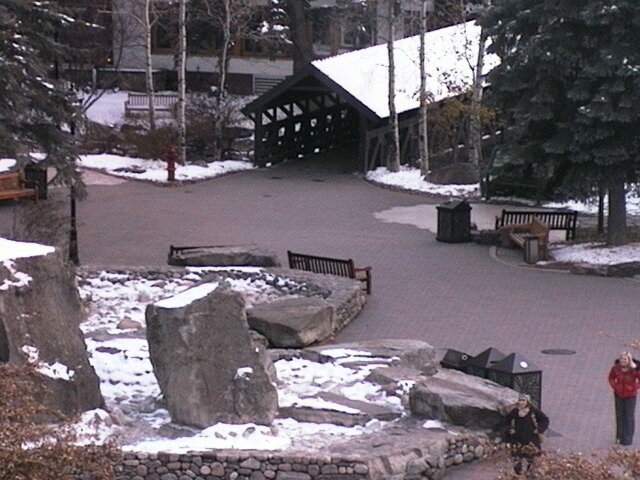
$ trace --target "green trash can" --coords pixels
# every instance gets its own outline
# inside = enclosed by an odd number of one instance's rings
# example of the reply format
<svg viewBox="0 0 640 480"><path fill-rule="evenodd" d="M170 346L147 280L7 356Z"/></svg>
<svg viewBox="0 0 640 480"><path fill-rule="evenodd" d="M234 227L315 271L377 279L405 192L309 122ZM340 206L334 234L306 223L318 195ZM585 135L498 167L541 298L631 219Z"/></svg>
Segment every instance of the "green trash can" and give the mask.
<svg viewBox="0 0 640 480"><path fill-rule="evenodd" d="M442 204L437 207L437 219L438 227L436 240L444 242L457 243L468 242L472 240L471 235L471 226L470 215L471 207L466 200L458 200L454 201L449 201Z"/></svg>

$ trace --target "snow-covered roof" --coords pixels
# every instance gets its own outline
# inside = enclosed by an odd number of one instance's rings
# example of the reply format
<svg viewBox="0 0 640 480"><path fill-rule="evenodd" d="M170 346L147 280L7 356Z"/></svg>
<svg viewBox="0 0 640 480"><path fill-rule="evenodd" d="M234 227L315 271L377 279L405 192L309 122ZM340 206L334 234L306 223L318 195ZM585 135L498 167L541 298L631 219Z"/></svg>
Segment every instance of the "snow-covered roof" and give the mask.
<svg viewBox="0 0 640 480"><path fill-rule="evenodd" d="M481 29L475 22L468 22L425 33L427 94L432 102L460 94L472 87L478 54ZM388 99L388 56L387 43L312 62L312 65L381 119L389 116ZM394 41L394 56L396 72L396 107L399 114L419 107L420 74L419 63L420 35ZM500 62L496 55L485 55L484 74Z"/></svg>

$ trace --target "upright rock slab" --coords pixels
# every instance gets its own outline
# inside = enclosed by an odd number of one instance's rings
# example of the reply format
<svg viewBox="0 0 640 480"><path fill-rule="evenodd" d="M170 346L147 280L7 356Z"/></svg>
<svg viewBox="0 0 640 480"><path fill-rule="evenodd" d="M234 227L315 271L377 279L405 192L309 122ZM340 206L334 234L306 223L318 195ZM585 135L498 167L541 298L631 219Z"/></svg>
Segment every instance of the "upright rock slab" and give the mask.
<svg viewBox="0 0 640 480"><path fill-rule="evenodd" d="M100 390L100 380L89 362L85 342L79 326L84 317L73 268L65 263L61 253L52 247L21 242L15 242L0 238L0 360L14 364L33 363L42 374L42 381L50 394L43 401L48 407L65 414L70 415L105 406Z"/></svg>
<svg viewBox="0 0 640 480"><path fill-rule="evenodd" d="M226 283L206 283L188 290L174 297L157 302L148 306L146 311L147 333L150 357L159 386L165 397L172 422L204 428L218 422L238 424L246 423L271 424L278 411L277 391L266 370L263 350L253 342L247 322L244 299L240 293L232 291Z"/></svg>

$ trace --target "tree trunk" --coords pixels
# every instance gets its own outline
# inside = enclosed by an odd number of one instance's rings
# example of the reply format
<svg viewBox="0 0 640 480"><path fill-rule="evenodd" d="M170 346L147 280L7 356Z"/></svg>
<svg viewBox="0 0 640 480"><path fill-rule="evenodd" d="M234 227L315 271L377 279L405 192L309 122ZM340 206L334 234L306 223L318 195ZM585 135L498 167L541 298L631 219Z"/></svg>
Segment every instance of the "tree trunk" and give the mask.
<svg viewBox="0 0 640 480"><path fill-rule="evenodd" d="M613 173L609 178L608 192L609 204L609 209L607 229L607 246L619 246L628 243L626 227L626 201L625 182L626 178L624 171L620 170Z"/></svg>
<svg viewBox="0 0 640 480"><path fill-rule="evenodd" d="M149 99L149 112L148 117L150 130L153 131L156 129L156 121L154 97L155 93L153 79L152 54L151 50L152 40L150 13L151 4L149 0L145 0L144 17L143 21L145 30L145 72L146 88Z"/></svg>
<svg viewBox="0 0 640 480"><path fill-rule="evenodd" d="M213 133L213 153L215 158L222 159L224 146L223 145L223 134L225 119L224 109L226 105L226 84L229 67L230 57L229 53L232 43L232 21L231 0L223 0L223 4L224 10L221 23L223 36L223 41L221 49L221 54L218 58L218 68L219 74L216 95L215 93L217 114L214 116Z"/></svg>
<svg viewBox="0 0 640 480"><path fill-rule="evenodd" d="M603 234L605 230L604 227L604 209L605 189L601 186L599 186L598 191L598 202L597 225L597 234Z"/></svg>
<svg viewBox="0 0 640 480"><path fill-rule="evenodd" d="M182 165L186 163L186 83L186 55L187 51L186 38L186 0L180 0L179 5L179 27L177 57L178 89L177 110L177 114L179 138L179 146L178 151L179 161Z"/></svg>
<svg viewBox="0 0 640 480"><path fill-rule="evenodd" d="M483 75L485 44L487 40L487 36L484 29L482 28L479 43L479 47L474 78L471 102L471 114L469 124L468 155L469 159L469 163L478 169L481 161L482 149L482 136L480 114L480 110L483 92Z"/></svg>
<svg viewBox="0 0 640 480"><path fill-rule="evenodd" d="M219 101L221 99L226 88L226 80L229 63L229 51L231 44L231 19L230 0L224 0L223 3L224 9L222 26L223 34L223 43L221 49L221 54L218 58L219 77L216 95Z"/></svg>
<svg viewBox="0 0 640 480"><path fill-rule="evenodd" d="M291 39L293 46L293 54L294 72L297 72L305 68L314 58L313 45L309 30L310 21L308 17L304 2L301 0L286 0L285 5L290 21L290 29Z"/></svg>
<svg viewBox="0 0 640 480"><path fill-rule="evenodd" d="M389 37L387 45L388 49L388 60L389 64L388 71L388 97L389 119L389 127L392 139L391 142L388 163L388 168L391 172L395 172L399 171L400 165L400 144L399 135L398 116L395 104L395 65L394 46L396 11L395 1L389 1L388 15L389 23Z"/></svg>
<svg viewBox="0 0 640 480"><path fill-rule="evenodd" d="M419 54L420 76L420 99L419 132L420 166L421 175L424 179L428 174L430 169L429 160L428 131L427 93L426 88L426 82L427 78L426 71L426 45L425 37L427 30L427 1L423 0L420 13L421 26Z"/></svg>

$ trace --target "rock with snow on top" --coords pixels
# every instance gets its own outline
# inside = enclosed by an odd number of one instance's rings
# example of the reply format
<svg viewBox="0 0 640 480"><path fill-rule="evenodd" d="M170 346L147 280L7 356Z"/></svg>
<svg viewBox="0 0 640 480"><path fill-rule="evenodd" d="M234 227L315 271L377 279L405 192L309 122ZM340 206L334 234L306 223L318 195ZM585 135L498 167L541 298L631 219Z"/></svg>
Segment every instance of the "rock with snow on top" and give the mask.
<svg viewBox="0 0 640 480"><path fill-rule="evenodd" d="M0 343L0 360L15 364L32 363L42 375L42 382L47 392L41 400L50 408L68 415L72 415L104 406L104 401L100 391L100 381L88 359L87 350L79 325L84 319L83 307L78 293L74 271L63 259L62 254L52 247L12 241L11 245L1 245L0 252L20 252L22 247L37 254L0 261ZM8 242L5 238L0 240L4 243Z"/></svg>
<svg viewBox="0 0 640 480"><path fill-rule="evenodd" d="M227 283L217 284L204 284L148 306L146 313L147 332L150 360L173 422L203 428L219 422L237 424L250 423L269 425L276 416L278 405L277 390L267 373L261 347L254 343L248 327L244 302L240 294L231 290Z"/></svg>

